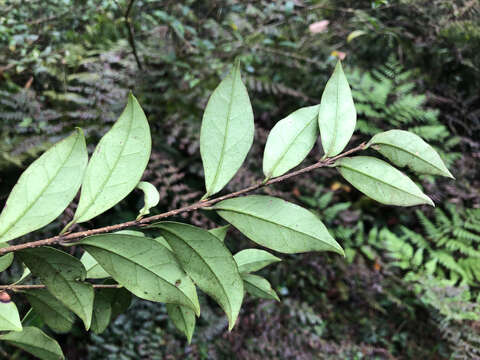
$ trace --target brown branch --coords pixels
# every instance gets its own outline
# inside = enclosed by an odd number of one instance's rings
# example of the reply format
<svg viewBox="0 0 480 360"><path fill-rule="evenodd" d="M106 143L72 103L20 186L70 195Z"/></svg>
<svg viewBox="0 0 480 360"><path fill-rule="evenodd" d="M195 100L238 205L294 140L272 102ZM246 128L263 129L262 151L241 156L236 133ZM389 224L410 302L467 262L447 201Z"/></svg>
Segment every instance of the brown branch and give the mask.
<svg viewBox="0 0 480 360"><path fill-rule="evenodd" d="M126 11L124 15L124 19L128 34L128 40L130 45L138 67L141 71L142 69L142 65L138 55L134 38L132 19L131 20L130 13L131 11L133 6L134 0L130 0Z"/></svg>
<svg viewBox="0 0 480 360"><path fill-rule="evenodd" d="M45 239L7 247L0 249L0 256L8 253L30 248L56 244L66 244L74 240L84 238L88 236L118 231L132 227L143 227L155 221L174 216L183 213L190 212L209 207L221 201L241 196L266 186L284 181L295 176L309 172L316 169L333 165L336 160L365 149L366 144L362 143L356 147L334 157L323 159L312 165L306 167L269 180L257 183L241 190L211 199L202 200L188 206L138 220L130 221L118 224L90 230L60 235Z"/></svg>
<svg viewBox="0 0 480 360"><path fill-rule="evenodd" d="M19 285L17 285L11 284L13 285L0 285L0 291L10 290L15 291L26 290L39 289L46 288L46 286L42 284ZM107 288L121 288L124 286L117 284L92 284L93 288L100 288L98 289Z"/></svg>

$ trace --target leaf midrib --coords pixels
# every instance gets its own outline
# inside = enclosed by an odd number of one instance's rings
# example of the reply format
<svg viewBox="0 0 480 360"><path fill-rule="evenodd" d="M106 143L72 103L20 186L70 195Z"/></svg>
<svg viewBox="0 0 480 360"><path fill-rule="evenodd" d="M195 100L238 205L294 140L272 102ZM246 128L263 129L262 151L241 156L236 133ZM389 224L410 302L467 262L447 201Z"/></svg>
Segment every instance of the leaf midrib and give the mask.
<svg viewBox="0 0 480 360"><path fill-rule="evenodd" d="M63 167L64 164L69 160L71 155L76 147L78 141L80 137L77 133L77 138L74 143L68 155L62 163L55 172L54 176L51 178L31 203L31 204L27 206L25 210L18 216L16 217L15 221L11 222L10 224L2 234L0 234L0 238L9 232L13 226L17 223L19 219L20 219L27 214L26 213L30 210L43 194L46 191L44 190L50 186L50 185L56 178Z"/></svg>

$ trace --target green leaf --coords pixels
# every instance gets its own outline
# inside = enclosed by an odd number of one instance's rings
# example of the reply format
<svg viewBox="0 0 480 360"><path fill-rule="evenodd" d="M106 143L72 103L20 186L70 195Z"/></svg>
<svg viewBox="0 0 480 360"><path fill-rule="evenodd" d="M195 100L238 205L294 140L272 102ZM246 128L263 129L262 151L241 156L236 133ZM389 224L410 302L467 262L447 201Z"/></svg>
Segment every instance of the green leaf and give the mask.
<svg viewBox="0 0 480 360"><path fill-rule="evenodd" d="M42 328L45 324L42 318L32 309L34 308L30 308L28 312L25 315L22 320L22 326L27 327L27 326L32 327Z"/></svg>
<svg viewBox="0 0 480 360"><path fill-rule="evenodd" d="M105 289L101 289L96 291L95 296L91 329L94 333L99 334L105 331L109 324L111 319L112 313L112 307L110 302L110 298L105 296L102 291Z"/></svg>
<svg viewBox="0 0 480 360"><path fill-rule="evenodd" d="M249 274L242 274L242 278L244 282L246 291L250 294L256 297L267 299L271 299L275 300L280 301L276 293L271 286L271 284L264 278L257 275Z"/></svg>
<svg viewBox="0 0 480 360"><path fill-rule="evenodd" d="M80 261L74 257L66 253L50 247L40 247L38 248L28 249L22 250L16 253L31 271L33 275L37 276L46 286L49 292L69 309L79 316L83 321L87 330L90 328L94 297L94 293L93 288L90 284L83 282L86 277L86 270Z"/></svg>
<svg viewBox="0 0 480 360"><path fill-rule="evenodd" d="M374 135L367 145L378 151L396 165L400 167L408 166L414 171L421 174L440 175L447 177L454 178L445 165L437 152L419 136L410 132L402 130L391 130Z"/></svg>
<svg viewBox="0 0 480 360"><path fill-rule="evenodd" d="M234 226L253 241L263 246L282 253L294 253L312 251L333 251L343 255L343 251L340 245L334 240L318 217L311 212L299 206L274 197L259 195L248 196L225 200L213 206L219 215Z"/></svg>
<svg viewBox="0 0 480 360"><path fill-rule="evenodd" d="M21 331L22 327L18 311L16 305L11 300L7 302L0 302L0 331Z"/></svg>
<svg viewBox="0 0 480 360"><path fill-rule="evenodd" d="M110 276L98 263L88 252L84 252L84 253L80 259L81 262L84 266L87 272L86 278L93 279L101 279L110 277Z"/></svg>
<svg viewBox="0 0 480 360"><path fill-rule="evenodd" d="M151 139L149 125L144 113L134 96L130 94L126 108L111 129L103 136L95 150L86 169L85 178L83 182L79 204L72 223L78 223L87 221L104 212L112 207L128 195L138 184L147 165L150 156L151 146Z"/></svg>
<svg viewBox="0 0 480 360"><path fill-rule="evenodd" d="M12 252L10 253L5 254L7 255L0 256L0 272L1 272L7 269L12 264L14 257L14 253ZM0 248L3 248L8 246L7 244L1 243L0 244Z"/></svg>
<svg viewBox="0 0 480 360"><path fill-rule="evenodd" d="M273 255L266 251L258 249L246 249L241 251L234 255L234 258L237 264L240 273L248 273L257 271L273 263L281 261L281 259Z"/></svg>
<svg viewBox="0 0 480 360"><path fill-rule="evenodd" d="M131 303L132 298L132 294L124 288L106 288L98 290L104 297L109 300L112 309L110 321L114 319L119 315L125 312L129 307ZM104 283L109 284L114 284L112 280L108 280Z"/></svg>
<svg viewBox="0 0 480 360"><path fill-rule="evenodd" d="M338 61L334 71L327 83L322 95L318 119L322 144L325 153L325 157L331 157L339 154L347 145L354 131L356 123L356 112L349 85L342 68L341 62Z"/></svg>
<svg viewBox="0 0 480 360"><path fill-rule="evenodd" d="M195 327L196 322L195 313L191 309L181 306L174 304L167 304L166 306L168 314L174 324L179 331L187 337L188 343L191 343L192 338Z"/></svg>
<svg viewBox="0 0 480 360"><path fill-rule="evenodd" d="M207 230L216 237L223 242L224 241L228 231L230 227L230 225L224 225L226 226L218 227L213 229Z"/></svg>
<svg viewBox="0 0 480 360"><path fill-rule="evenodd" d="M220 83L211 96L205 110L202 122L200 138L200 149L205 175L205 183L207 191L205 197L215 194L223 188L235 174L242 164L253 142L254 132L253 113L247 91L241 79L240 66L238 60L229 75Z"/></svg>
<svg viewBox="0 0 480 360"><path fill-rule="evenodd" d="M349 158L342 158L335 163L339 171L346 180L356 188L369 197L381 203L389 205L408 206L427 204L434 206L433 201L422 192L415 183L404 174L386 162L372 157L364 156L357 156Z"/></svg>
<svg viewBox="0 0 480 360"><path fill-rule="evenodd" d="M35 289L33 290L29 290L25 292L26 297L33 309L52 330L58 333L65 333L70 331L75 321L75 315L58 300L54 296L53 297L47 289Z"/></svg>
<svg viewBox="0 0 480 360"><path fill-rule="evenodd" d="M3 340L29 353L42 360L61 360L65 359L62 350L56 340L55 340L36 327L24 327L22 331L18 332L10 332L1 336L0 335L0 340Z"/></svg>
<svg viewBox="0 0 480 360"><path fill-rule="evenodd" d="M143 208L139 212L139 216L138 214L137 220L150 213L150 209L158 205L160 199L160 195L155 186L148 182L142 181L138 183L137 188L144 192L144 204Z"/></svg>
<svg viewBox="0 0 480 360"><path fill-rule="evenodd" d="M73 199L77 193L82 181L88 159L83 132L78 127L73 134L53 146L29 166L22 174L8 197L6 204L0 216L0 242L5 242L16 238L38 229L48 224L58 217Z"/></svg>
<svg viewBox="0 0 480 360"><path fill-rule="evenodd" d="M191 277L198 287L218 302L227 315L229 322L229 330L233 328L239 313L243 298L243 284L236 264L231 253L219 239L204 229L185 224L173 222L154 223L154 227L158 228L173 250L175 255L186 272Z"/></svg>
<svg viewBox="0 0 480 360"><path fill-rule="evenodd" d="M267 178L281 176L294 167L301 163L312 149L318 137L318 127L317 122L319 111L319 105L299 109L277 123L273 128L268 136L265 148L263 160L263 172Z"/></svg>
<svg viewBox="0 0 480 360"><path fill-rule="evenodd" d="M95 258L100 265L120 284L137 296L147 300L179 304L192 308L198 315L200 311L195 285L180 267L174 256L168 249L152 238L119 234L105 234L88 237L75 244L80 245Z"/></svg>

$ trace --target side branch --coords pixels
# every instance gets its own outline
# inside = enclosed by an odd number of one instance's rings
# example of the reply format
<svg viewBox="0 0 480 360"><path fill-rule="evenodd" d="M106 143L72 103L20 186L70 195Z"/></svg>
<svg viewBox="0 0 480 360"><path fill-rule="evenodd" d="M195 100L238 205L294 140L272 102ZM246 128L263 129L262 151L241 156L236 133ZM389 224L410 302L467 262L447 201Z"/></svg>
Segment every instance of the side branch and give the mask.
<svg viewBox="0 0 480 360"><path fill-rule="evenodd" d="M333 165L336 160L365 149L367 143L362 143L356 147L334 157L323 159L312 165L306 167L269 180L257 183L241 190L211 199L206 199L184 207L141 219L95 229L67 234L57 236L41 240L0 248L0 256L8 253L30 248L56 244L69 243L77 239L81 239L93 235L114 232L133 227L143 227L155 221L174 216L183 213L190 212L209 207L221 201L241 196L266 186L284 181L295 176L309 172L319 168L326 167Z"/></svg>

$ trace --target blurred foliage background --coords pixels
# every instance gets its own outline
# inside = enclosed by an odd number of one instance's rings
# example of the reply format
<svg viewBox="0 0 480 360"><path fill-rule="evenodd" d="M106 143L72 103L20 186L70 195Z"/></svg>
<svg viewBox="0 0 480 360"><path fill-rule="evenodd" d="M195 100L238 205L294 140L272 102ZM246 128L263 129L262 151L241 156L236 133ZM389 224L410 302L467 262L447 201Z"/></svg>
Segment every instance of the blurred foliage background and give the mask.
<svg viewBox="0 0 480 360"><path fill-rule="evenodd" d="M299 107L318 103L325 84L338 58L342 58L355 100L359 121L352 143L358 143L385 129L400 128L418 133L437 148L457 180L423 177L420 183L438 207L410 209L386 207L367 199L329 169L264 190L316 211L348 253L345 259L327 253L283 257L283 262L263 271L281 297L282 303L247 298L235 330L227 332L227 322L220 309L207 298L203 298L202 314L191 346L175 331L163 305L137 300L101 334L86 334L79 324L70 335L56 335L69 359L480 359L480 0L244 0L203 1L135 0L0 0L0 208L22 170L39 154L78 125L84 129L91 149L123 109L129 89L135 93L148 115L154 137L152 158L144 178L156 185L162 195L157 213L193 202L202 195L203 185L198 135L204 106L209 95L237 57L241 58L243 74L255 112L256 138L246 163L225 191L240 189L261 178L261 157L268 132L277 121ZM117 207L77 230L131 220L142 205L140 193L134 193ZM35 238L57 233L73 216L72 206L53 224L35 234ZM200 212L182 219L199 226L212 227L220 220ZM232 229L226 242L233 251L252 244ZM24 354L7 347L0 354L10 359L27 359ZM2 284L18 276L19 264L0 276ZM323 154L319 143L306 162L314 162Z"/></svg>

